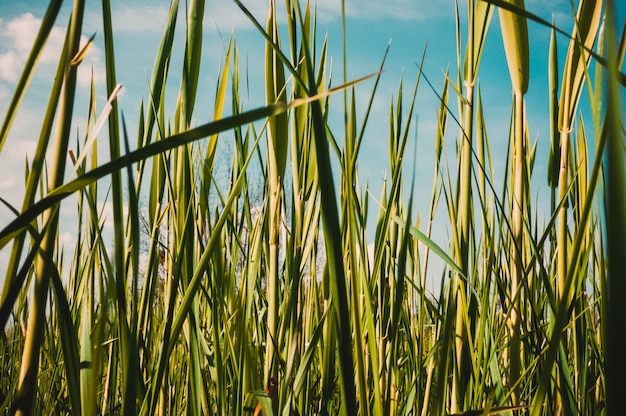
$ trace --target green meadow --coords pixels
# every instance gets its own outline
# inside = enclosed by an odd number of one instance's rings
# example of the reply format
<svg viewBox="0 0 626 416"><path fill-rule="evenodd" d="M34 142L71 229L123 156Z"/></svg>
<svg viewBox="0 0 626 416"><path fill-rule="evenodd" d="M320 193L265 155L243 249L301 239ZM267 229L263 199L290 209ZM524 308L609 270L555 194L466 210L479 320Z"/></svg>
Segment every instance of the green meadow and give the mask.
<svg viewBox="0 0 626 416"><path fill-rule="evenodd" d="M404 79L391 96L386 113L371 111L386 59L352 78L332 71L329 45L339 45L346 69L346 38L331 39L318 29L315 5L302 1L268 2L266 20L257 20L241 1L234 0L265 43L264 61L243 65L234 33L213 49L223 53L215 73L212 121L199 123L196 105L202 52L204 0L172 1L143 101L132 112L138 119L128 120L116 100L115 25L109 0L97 6L102 18L108 106L97 109L94 83L88 103L77 99L77 71L91 44L80 44L86 2L75 0L55 73L47 74L51 86L45 112L35 115L39 133L35 153L27 157L23 203L16 207L0 196L0 203L14 214L10 223L0 225L0 248L10 251L0 302L0 413L14 415L425 415L617 415L625 412L622 399L626 364L626 137L624 120L626 27L615 18L615 1L581 1L572 7L573 28L562 29L538 17L522 0L468 0L456 14L457 62L451 62L437 90L421 70L414 79ZM489 99L510 110L506 159L495 164L481 87L490 81L478 78L487 29L501 33L511 90ZM524 104L529 85L529 24L551 33L547 75L550 130L536 137ZM65 24L58 16L62 1L51 0L1 124L0 151L5 147L53 26ZM417 91L431 91L437 111L429 115L437 126L436 134L419 140L435 143L434 170L429 178L417 177L411 147ZM386 125L388 172L378 195L359 177L359 163L369 124ZM244 97L250 68L263 73L265 105L247 109ZM75 247L62 247L59 241L60 204L75 206ZM431 229L435 217L444 218L450 233L444 245ZM548 207L534 197L531 179L550 188ZM78 137L71 124L78 114L88 117ZM414 193L415 181L433 183L427 195ZM537 141L550 142L550 155L537 154ZM230 140L228 160L217 149L222 140ZM432 293L431 270L437 270L439 292ZM179 85L171 85L170 70L181 74ZM557 38L568 40L568 51L558 50ZM107 154L98 151L97 137L109 146ZM428 210L418 212L415 200L427 201ZM114 223L112 235L105 235L105 219ZM537 178L536 167L542 165L548 177ZM184 56L180 65L172 59L174 52ZM112 210L106 218L102 197ZM427 51L417 65L429 60Z"/></svg>

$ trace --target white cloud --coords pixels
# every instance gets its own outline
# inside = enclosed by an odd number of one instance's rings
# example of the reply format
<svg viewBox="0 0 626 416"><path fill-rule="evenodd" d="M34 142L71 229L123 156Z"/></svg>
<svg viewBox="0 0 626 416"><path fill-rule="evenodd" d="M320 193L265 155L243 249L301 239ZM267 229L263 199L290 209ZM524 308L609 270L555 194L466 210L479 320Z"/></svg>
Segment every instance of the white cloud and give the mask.
<svg viewBox="0 0 626 416"><path fill-rule="evenodd" d="M390 0L385 1L383 5L379 0L350 0L345 3L345 9L346 15L352 18L372 20L393 19L405 21L409 21L413 20L417 21L433 17L449 16L454 14L454 3L442 1ZM341 5L339 1L333 0L318 0L317 5L318 17L324 20L336 20L340 19L341 13Z"/></svg>
<svg viewBox="0 0 626 416"><path fill-rule="evenodd" d="M112 202L108 201L103 203L99 202L97 203L98 207L98 212L102 213L101 220L104 220L104 229L113 229L114 225L113 206ZM128 205L124 202L123 209L123 217L127 219L128 211Z"/></svg>
<svg viewBox="0 0 626 416"><path fill-rule="evenodd" d="M26 13L7 22L0 21L0 37L4 46L0 55L0 80L11 82L16 82L19 77L35 39L39 27L41 23L41 19L35 18L31 13ZM63 45L63 36L61 30L53 27L48 44L55 48L59 49L58 41L60 36L60 45ZM40 60L41 64L50 63L53 55L49 45L41 55Z"/></svg>
<svg viewBox="0 0 626 416"><path fill-rule="evenodd" d="M31 162L36 150L37 142L34 140L22 139L17 142L11 142L11 144L7 144L7 146L5 150L11 160L23 161L27 156Z"/></svg>
<svg viewBox="0 0 626 416"><path fill-rule="evenodd" d="M114 7L111 12L114 32L118 34L127 33L141 35L153 34L160 37L164 30L169 12L169 2L148 2L144 3L130 2ZM234 27L237 31L254 29L249 20L234 2L219 0L208 0L205 5L204 30L211 31L217 28L223 31L229 31ZM267 2L254 0L245 5L261 23L264 23L267 15ZM177 31L185 29L185 7L179 7L176 25ZM87 16L87 26L96 27L102 19L99 12L94 12Z"/></svg>
<svg viewBox="0 0 626 416"><path fill-rule="evenodd" d="M123 3L123 4L112 9L112 24L115 33L148 33L155 32L160 34L164 29L168 14L168 4L163 4L159 5L155 4L150 4ZM101 20L101 15L97 14L97 19Z"/></svg>
<svg viewBox="0 0 626 416"><path fill-rule="evenodd" d="M0 80L12 84L18 80L33 45L42 21L29 13L25 13L7 22L0 20L0 74ZM78 72L79 87L88 87L91 80L91 68L94 68L94 79L96 83L104 82L104 69L102 61L102 51L96 46L92 44ZM48 71L53 71L58 61L65 37L65 30L60 27L53 27L39 59L39 68ZM81 45L86 44L87 36L81 36Z"/></svg>
<svg viewBox="0 0 626 416"><path fill-rule="evenodd" d="M250 20L234 2L218 0L209 0L206 5L204 22L206 30L215 30L216 28L223 32L226 31L235 30L235 33L247 30L255 30L253 25ZM265 26L268 12L268 1L243 1L244 5L249 11L258 21L261 25Z"/></svg>
<svg viewBox="0 0 626 416"><path fill-rule="evenodd" d="M6 35L13 39L14 48L21 53L28 52L35 39L37 31L35 29L41 24L41 19L37 19L31 13L26 13L12 20L7 23L6 31Z"/></svg>
<svg viewBox="0 0 626 416"><path fill-rule="evenodd" d="M63 250L68 252L66 253L71 255L76 245L76 234L73 232L61 232L58 237L59 241L59 246L63 248Z"/></svg>
<svg viewBox="0 0 626 416"><path fill-rule="evenodd" d="M388 0L383 5L377 0L351 0L346 2L346 15L353 18L377 20L385 19L414 20L422 20L427 17L447 15L454 15L454 6L452 2L435 2L408 0ZM115 33L123 32L141 34L153 33L160 36L163 31L169 10L169 3L155 4L130 3L119 6L112 10L112 16ZM219 0L208 0L205 5L204 28L207 32L218 29L224 33L234 29L236 33L251 30L256 30L250 20L234 2ZM336 0L317 0L316 4L312 3L311 7L316 9L318 22L339 21L341 16L341 3ZM268 10L268 1L250 0L243 0L243 4L262 26L265 26ZM177 23L177 30L184 28L185 10L180 8ZM285 21L285 11L281 3L277 1L277 17L280 22ZM93 19L101 19L94 14Z"/></svg>
<svg viewBox="0 0 626 416"><path fill-rule="evenodd" d="M17 54L13 51L9 51L0 55L0 80L6 80L12 82L17 82L19 74L20 65Z"/></svg>
<svg viewBox="0 0 626 416"><path fill-rule="evenodd" d="M21 206L24 190L25 163L27 156L30 163L32 162L36 147L36 138L38 137L39 121L35 112L28 108L21 108L13 122L9 135L0 153L0 195L12 204L17 207ZM3 105L0 109L0 117L4 116L5 107ZM3 224L0 218L0 226Z"/></svg>
<svg viewBox="0 0 626 416"><path fill-rule="evenodd" d="M10 175L6 176L2 176L2 178L0 178L0 191L4 191L11 190L17 185L17 181L15 177L16 176Z"/></svg>

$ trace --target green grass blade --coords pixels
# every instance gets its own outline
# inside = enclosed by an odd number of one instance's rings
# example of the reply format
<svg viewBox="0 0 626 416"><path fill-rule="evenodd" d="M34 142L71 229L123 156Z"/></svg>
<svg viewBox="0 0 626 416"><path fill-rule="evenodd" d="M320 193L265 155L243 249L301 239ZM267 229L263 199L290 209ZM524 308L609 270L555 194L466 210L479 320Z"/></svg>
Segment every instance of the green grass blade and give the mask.
<svg viewBox="0 0 626 416"><path fill-rule="evenodd" d="M35 285L33 303L34 307L29 311L29 317L18 385L16 415L31 414L33 406L37 388L35 375L39 372L39 357L43 339L47 299L50 280L50 264L40 256L37 260ZM66 72L64 89L62 95L61 109L59 115L55 145L53 151L50 179L48 183L48 189L54 189L60 187L63 182L70 130L74 104L74 96L76 85L77 67L69 66ZM84 2L76 1L74 6L69 28L69 40L67 44L69 53L64 56L73 56L78 52L84 7ZM43 222L50 225L44 236L42 243L42 249L44 253L53 253L56 242L56 237L58 230L58 211L53 208L45 211L43 218Z"/></svg>
<svg viewBox="0 0 626 416"><path fill-rule="evenodd" d="M620 389L626 365L624 337L619 335L623 328L623 316L626 316L626 303L622 301L626 295L626 282L623 276L626 269L626 258L623 254L623 248L626 243L626 219L624 215L626 208L626 157L624 147L624 117L622 97L618 84L618 69L622 64L618 59L615 22L615 3L610 1L607 5L606 26L606 51L609 62L607 82L606 112L604 122L607 137L605 175L605 201L604 206L607 236L607 291L602 295L606 297L606 323L604 327L604 338L606 353L606 378L607 414L617 414L623 408Z"/></svg>

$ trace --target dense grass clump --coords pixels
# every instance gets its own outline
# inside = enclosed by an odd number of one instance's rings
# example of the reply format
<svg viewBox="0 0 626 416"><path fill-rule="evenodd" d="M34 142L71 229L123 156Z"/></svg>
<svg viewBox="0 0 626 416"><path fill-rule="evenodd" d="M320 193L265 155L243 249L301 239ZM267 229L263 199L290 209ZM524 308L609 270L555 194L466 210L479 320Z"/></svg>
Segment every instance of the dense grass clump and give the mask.
<svg viewBox="0 0 626 416"><path fill-rule="evenodd" d="M199 125L193 123L202 55L204 0L172 1L153 69L146 101L138 106L139 119L127 122L118 106L113 23L109 1L102 2L108 104L104 116L96 117L94 88L88 104L76 102L76 71L90 44L80 49L84 2L76 0L45 113L40 115L41 132L36 153L28 164L22 207L10 207L16 218L0 230L0 248L10 247L11 256L0 301L0 408L6 414L223 414L432 415L525 412L535 415L572 414L620 414L621 376L626 373L623 342L626 190L624 114L621 101L626 83L622 68L626 41L616 26L612 2L580 1L573 33L566 33L537 17L520 1L468 1L467 25L457 12L458 59L456 71L448 72L438 98L435 168L426 227L420 229L406 153L418 88L423 88L422 63L407 101L402 83L389 107L389 173L376 206L359 180L359 157L384 61L361 79L332 81L327 39L320 40L312 7L288 0L284 9L269 1L267 22L258 22L240 1L235 1L265 40L264 72L266 105L250 110L243 105L238 47L233 37L226 44L218 73L212 122ZM530 137L524 98L529 84L529 18L552 30L549 73L551 133L547 164L552 198L545 224L529 191L535 165L542 162ZM494 168L478 75L485 36L497 11L513 93L507 161L501 171ZM1 151L62 2L51 1L0 130ZM184 25L185 45L179 90L174 102L166 93L176 25ZM58 244L60 201L76 201L76 246L64 253ZM434 255L444 261L440 293L428 294L426 278ZM448 246L437 245L431 238L434 215L445 216L452 232ZM75 152L69 150L73 116L87 110L86 132ZM232 151L224 181L217 149L227 133ZM113 236L103 235L102 190L112 208ZM564 64L557 61L556 35L571 39ZM93 139L106 134L110 161L104 162ZM372 88L365 107L357 109L356 89ZM583 91L589 91L590 110L578 108ZM341 127L329 123L331 112L343 114ZM177 22L178 7L186 8L187 21ZM456 140L456 154L448 155L447 141ZM375 224L367 223L371 209L377 210ZM590 114L591 124L583 123L580 113ZM97 119L109 124L105 134Z"/></svg>

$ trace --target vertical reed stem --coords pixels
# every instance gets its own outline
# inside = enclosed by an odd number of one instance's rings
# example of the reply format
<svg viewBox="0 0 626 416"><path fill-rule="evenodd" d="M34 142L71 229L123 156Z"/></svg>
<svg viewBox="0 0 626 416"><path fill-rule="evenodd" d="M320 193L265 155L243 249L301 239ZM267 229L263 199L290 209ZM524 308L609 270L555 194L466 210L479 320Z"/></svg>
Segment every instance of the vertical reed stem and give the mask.
<svg viewBox="0 0 626 416"><path fill-rule="evenodd" d="M58 229L58 204L46 211L43 216L44 236L41 245L41 250L36 260L35 273L35 284L32 305L29 316L17 390L16 415L28 415L32 414L37 385L37 377L39 369L39 355L42 344L46 315L48 292L50 280L50 268L54 266L52 262L52 256L55 251ZM51 171L48 189L50 191L62 185L64 176L74 102L74 95L76 84L77 66L68 65L65 75L65 86L63 90L51 167ZM78 52L84 7L84 1L77 0L74 4L68 35L69 39L68 44L71 52L67 56L72 57Z"/></svg>
<svg viewBox="0 0 626 416"><path fill-rule="evenodd" d="M514 242L512 246L511 255L512 264L511 269L511 308L509 320L509 383L512 387L518 382L521 370L520 315L520 301L521 297L518 293L524 272L523 259L523 209L525 205L525 192L524 187L525 177L526 153L524 147L524 101L522 92L516 91L514 95L515 102L514 107L515 118L514 123L514 164L515 170L514 177L513 212L513 235ZM512 392L512 399L513 405L519 404L519 387L515 387Z"/></svg>

